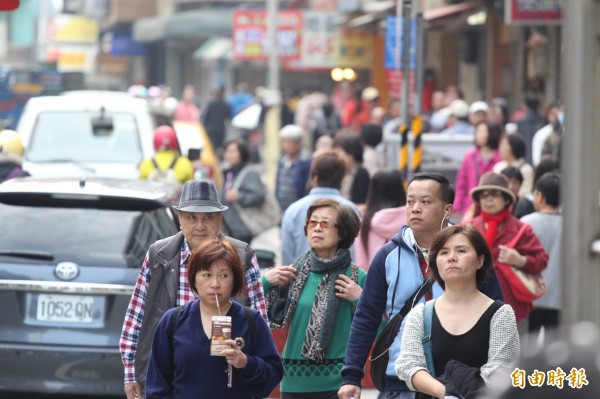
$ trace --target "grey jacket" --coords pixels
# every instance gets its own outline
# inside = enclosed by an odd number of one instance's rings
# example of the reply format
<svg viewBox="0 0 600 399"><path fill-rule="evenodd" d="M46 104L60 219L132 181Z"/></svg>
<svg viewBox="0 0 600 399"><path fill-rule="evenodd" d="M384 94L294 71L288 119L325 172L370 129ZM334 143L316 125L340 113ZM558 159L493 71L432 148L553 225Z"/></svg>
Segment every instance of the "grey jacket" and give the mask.
<svg viewBox="0 0 600 399"><path fill-rule="evenodd" d="M148 287L145 305L145 310L138 339L135 361L135 376L143 392L146 377L146 373L154 332L160 320L167 310L176 306L178 288L181 248L184 238L183 233L179 231L176 235L157 241L149 247L149 263L151 279ZM227 239L236 249L244 264L245 271L251 266L251 261L254 255L254 250L246 243L223 235L222 239Z"/></svg>

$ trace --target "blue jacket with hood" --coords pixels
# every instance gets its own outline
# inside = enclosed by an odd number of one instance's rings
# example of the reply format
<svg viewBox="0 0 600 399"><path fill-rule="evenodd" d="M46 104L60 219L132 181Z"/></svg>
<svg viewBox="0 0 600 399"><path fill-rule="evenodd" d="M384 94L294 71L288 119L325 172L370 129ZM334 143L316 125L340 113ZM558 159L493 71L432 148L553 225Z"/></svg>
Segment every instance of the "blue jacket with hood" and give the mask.
<svg viewBox="0 0 600 399"><path fill-rule="evenodd" d="M361 386L361 380L364 374L363 369L375 338L383 313L391 320L401 309L407 300L423 282L423 276L421 271L410 228L405 224L394 237L377 252L368 270L366 282L359 300L352 323L346 353L345 366L341 369L345 384ZM403 322L389 353L389 360L386 372L385 391L410 391L405 383L396 376L394 369L395 362L400 352L400 347L404 324ZM484 293L494 300L503 300L502 293L495 274L492 267L485 283L478 288ZM444 292L437 282L432 285L433 298L437 298ZM392 294L397 280L396 296ZM426 301L423 296L416 304Z"/></svg>

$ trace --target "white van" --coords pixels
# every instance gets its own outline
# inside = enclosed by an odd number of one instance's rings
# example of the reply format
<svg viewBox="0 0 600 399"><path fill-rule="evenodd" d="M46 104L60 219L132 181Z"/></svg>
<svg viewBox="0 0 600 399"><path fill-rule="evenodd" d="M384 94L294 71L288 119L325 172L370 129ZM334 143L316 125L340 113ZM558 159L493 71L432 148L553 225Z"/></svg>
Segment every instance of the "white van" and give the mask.
<svg viewBox="0 0 600 399"><path fill-rule="evenodd" d="M102 177L131 178L138 178L138 165L143 159L152 157L154 153L153 142L154 123L146 100L128 97L125 93L109 92L102 93L81 91L59 96L32 97L26 105L17 127L17 131L25 148L23 168L33 176L40 177L56 177L90 175Z"/></svg>

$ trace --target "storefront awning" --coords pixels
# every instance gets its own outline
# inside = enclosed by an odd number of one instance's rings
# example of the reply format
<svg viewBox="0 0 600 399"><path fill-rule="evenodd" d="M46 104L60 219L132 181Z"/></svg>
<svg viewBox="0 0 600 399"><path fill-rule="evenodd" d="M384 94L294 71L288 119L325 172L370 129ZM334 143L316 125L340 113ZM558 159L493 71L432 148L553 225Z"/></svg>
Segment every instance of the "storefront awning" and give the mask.
<svg viewBox="0 0 600 399"><path fill-rule="evenodd" d="M223 36L227 37L231 36L233 11L228 9L204 9L177 13L167 17L159 17L143 18L135 22L133 26L133 36L135 41L140 42L151 42L165 39L188 38L196 38L200 39L212 36Z"/></svg>
<svg viewBox="0 0 600 399"><path fill-rule="evenodd" d="M423 18L428 27L430 28L450 22L454 21L456 23L464 23L467 17L472 14L481 9L482 5L481 1L472 1L468 2L451 5L425 10L423 14Z"/></svg>
<svg viewBox="0 0 600 399"><path fill-rule="evenodd" d="M193 57L194 61L204 61L208 60L212 61L231 60L232 56L232 40L228 37L211 37L195 51Z"/></svg>

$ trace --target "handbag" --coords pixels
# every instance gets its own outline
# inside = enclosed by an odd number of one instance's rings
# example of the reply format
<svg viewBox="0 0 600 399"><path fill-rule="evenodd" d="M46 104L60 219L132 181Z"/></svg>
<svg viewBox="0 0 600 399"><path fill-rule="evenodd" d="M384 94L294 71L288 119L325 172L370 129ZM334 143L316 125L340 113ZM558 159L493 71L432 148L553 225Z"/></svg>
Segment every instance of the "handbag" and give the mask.
<svg viewBox="0 0 600 399"><path fill-rule="evenodd" d="M389 361L389 351L398 333L400 327L404 318L412 308L415 302L419 300L431 286L432 282L427 278L420 287L408 298L400 312L389 321L375 342L371 357L368 359L371 363L370 374L373 384L380 392L384 392L387 365ZM396 280L396 287L398 282L398 277ZM395 286L394 293L397 291Z"/></svg>
<svg viewBox="0 0 600 399"><path fill-rule="evenodd" d="M274 195L270 191L265 190L264 200L261 205L244 207L235 202L232 205L236 210L242 221L254 237L255 236L280 223L282 215L281 207ZM238 190L248 172L252 170L248 167L244 167L233 184L234 189Z"/></svg>
<svg viewBox="0 0 600 399"><path fill-rule="evenodd" d="M515 298L522 302L531 302L539 298L545 293L547 286L544 278L541 273L529 273L520 268L500 262L495 267L508 283L509 288ZM513 248L521 237L524 231L531 227L524 223L516 236L505 246Z"/></svg>

